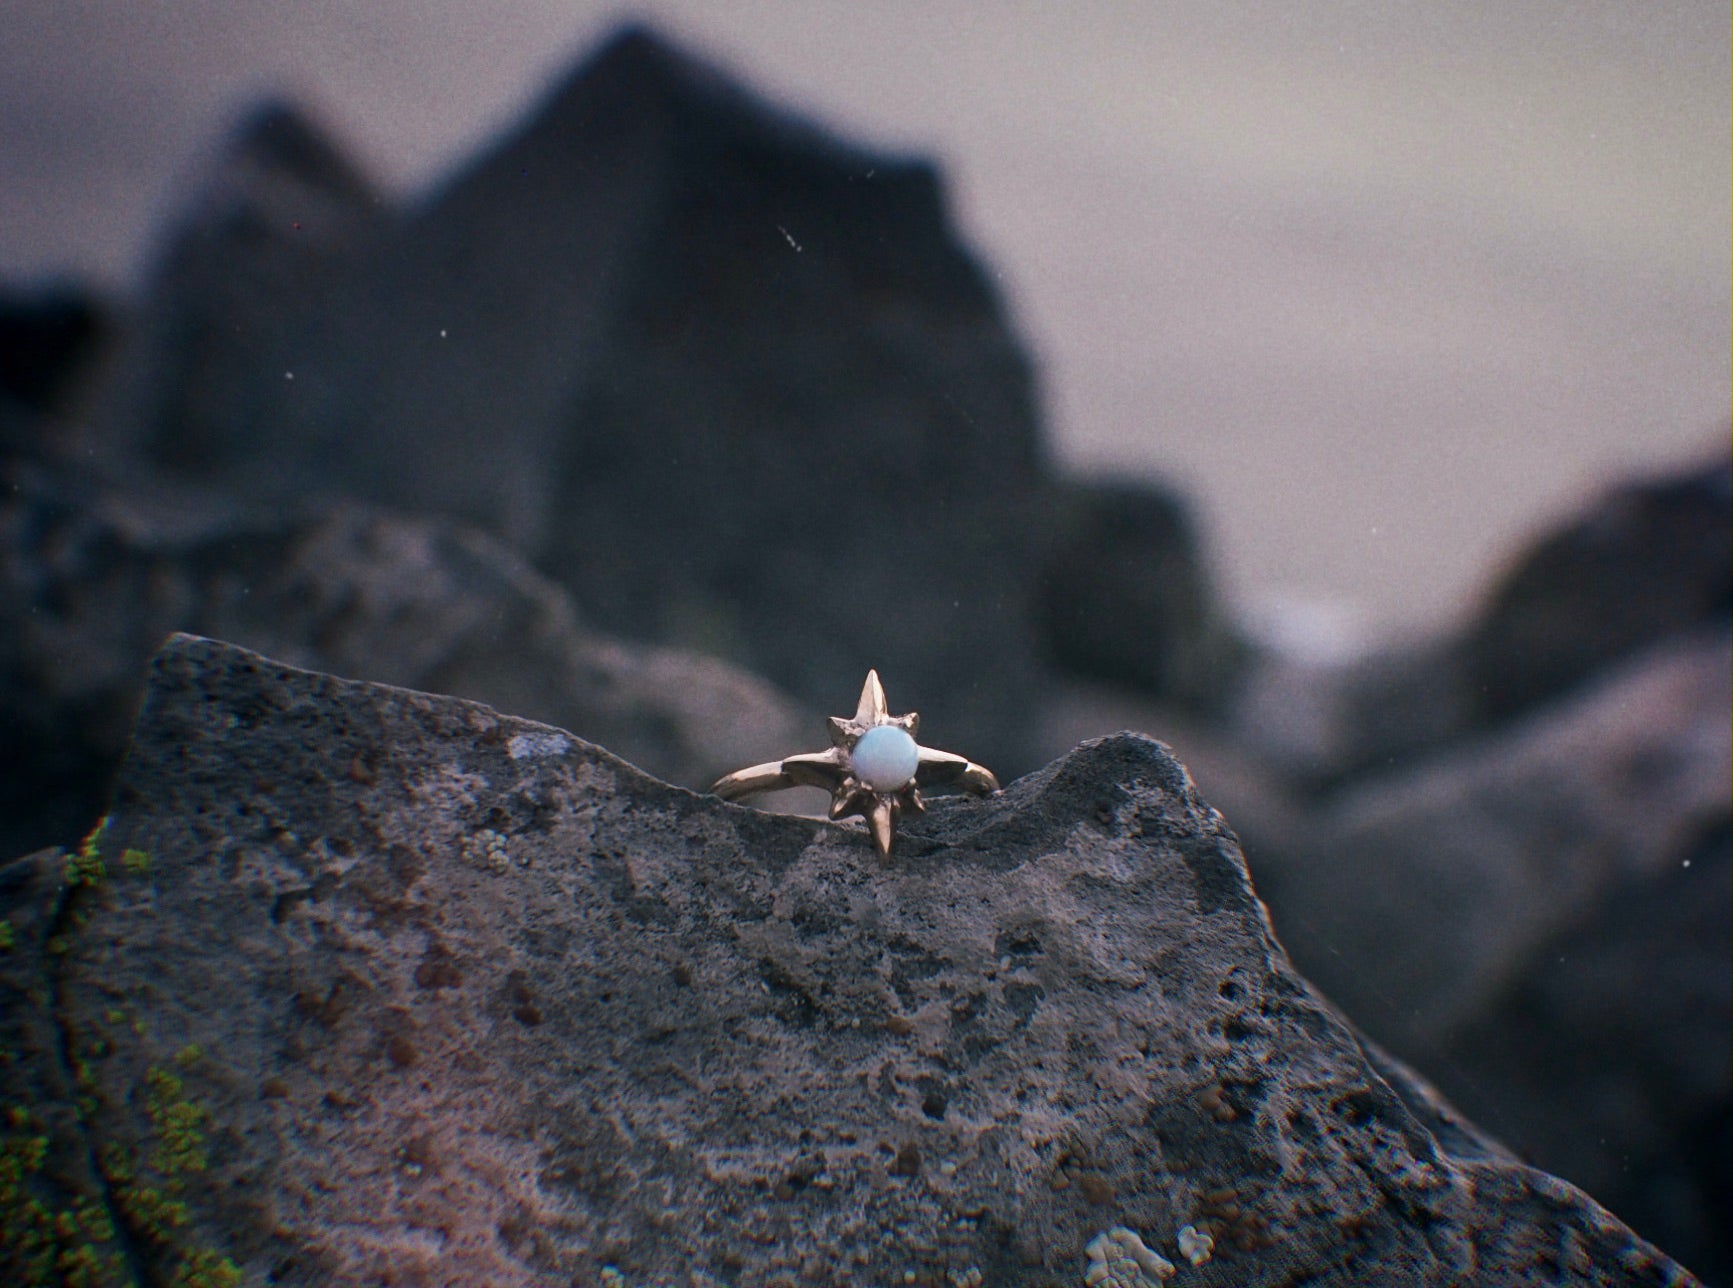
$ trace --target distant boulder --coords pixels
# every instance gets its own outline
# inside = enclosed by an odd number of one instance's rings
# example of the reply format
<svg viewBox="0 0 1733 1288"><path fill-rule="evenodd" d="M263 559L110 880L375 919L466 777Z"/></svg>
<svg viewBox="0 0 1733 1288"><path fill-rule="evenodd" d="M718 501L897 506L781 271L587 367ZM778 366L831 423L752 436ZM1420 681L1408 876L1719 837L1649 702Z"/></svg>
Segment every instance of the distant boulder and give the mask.
<svg viewBox="0 0 1733 1288"><path fill-rule="evenodd" d="M1733 1271L1722 1200L1733 1186L1733 1159L1706 1146L1705 1133L1733 1117L1733 905L1728 896L1733 769L1733 645L1723 630L1674 638L1611 669L1577 694L1417 765L1350 784L1277 845L1250 850L1280 933L1303 970L1372 1036L1429 1073L1451 1097L1539 1164L1587 1188L1649 1234L1703 1267Z"/></svg>
<svg viewBox="0 0 1733 1288"><path fill-rule="evenodd" d="M1045 656L1060 671L1076 677L1115 684L1162 698L1181 708L1211 713L1237 681L1246 650L1223 612L1183 498L1151 484L1119 480L1078 480L1055 486L1051 509L1049 548L1036 581L1036 629Z"/></svg>
<svg viewBox="0 0 1733 1288"><path fill-rule="evenodd" d="M195 206L144 309L154 346L144 398L118 391L115 438L136 443L151 460L258 497L348 494L404 511L459 518L499 535L573 592L599 627L635 638L678 642L735 659L815 702L831 701L876 665L974 756L1021 768L1030 721L1004 694L1027 691L1039 667L1029 628L1027 573L1041 544L1042 468L1029 366L988 277L954 232L934 167L849 145L760 101L725 76L639 28L626 29L576 70L516 129L448 183L398 216L378 218L369 191L308 140L276 149L281 113L252 128L214 187L250 194L240 205ZM307 250L294 221L302 208L325 220L333 235Z"/></svg>
<svg viewBox="0 0 1733 1288"><path fill-rule="evenodd" d="M389 216L372 184L311 119L291 104L273 100L250 112L181 208L116 364L93 413L97 440L109 454L133 456L199 480L227 482L256 449L255 438L279 417L281 400L293 394L305 406L316 371L294 371L299 331L309 322L309 309L331 292L344 252Z"/></svg>
<svg viewBox="0 0 1733 1288"><path fill-rule="evenodd" d="M1611 663L1671 635L1728 622L1733 613L1733 462L1720 460L1678 473L1625 484L1612 490L1524 554L1502 580L1462 644L1467 683L1480 719L1493 722L1565 693Z"/></svg>
<svg viewBox="0 0 1733 1288"><path fill-rule="evenodd" d="M1644 650L1733 623L1733 462L1722 460L1667 475L1624 483L1595 498L1523 549L1463 626L1422 639L1402 641L1353 658L1322 663L1266 649L1254 650L1227 709L1235 736L1304 788L1324 791L1403 764L1418 763L1460 741L1575 695Z"/></svg>
<svg viewBox="0 0 1733 1288"><path fill-rule="evenodd" d="M1615 877L1595 905L1533 944L1521 969L1427 1061L1463 1107L1530 1160L1582 1186L1715 1284L1733 1283L1733 1235L1726 1218L1733 1187L1733 1003L1733 835L1724 816L1707 819L1643 873Z"/></svg>
<svg viewBox="0 0 1733 1288"><path fill-rule="evenodd" d="M583 624L565 592L488 535L447 521L406 519L352 503L268 510L134 474L118 485L90 476L13 462L0 464L0 764L0 852L12 854L79 836L99 814L131 729L145 662L169 632L188 629L216 633L309 665L351 676L461 695L561 723L674 781L698 787L729 770L822 742L822 723L771 686L725 663L672 648L624 644Z"/></svg>
<svg viewBox="0 0 1733 1288"><path fill-rule="evenodd" d="M10 402L21 412L43 413L59 411L111 337L114 324L107 307L90 292L70 283L57 283L32 288L0 287L0 407Z"/></svg>

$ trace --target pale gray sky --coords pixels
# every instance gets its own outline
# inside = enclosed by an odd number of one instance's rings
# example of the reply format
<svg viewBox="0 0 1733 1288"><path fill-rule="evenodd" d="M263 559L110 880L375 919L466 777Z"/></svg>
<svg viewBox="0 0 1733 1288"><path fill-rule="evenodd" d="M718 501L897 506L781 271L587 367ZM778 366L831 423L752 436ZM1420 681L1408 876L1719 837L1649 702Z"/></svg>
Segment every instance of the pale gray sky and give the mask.
<svg viewBox="0 0 1733 1288"><path fill-rule="evenodd" d="M118 287L137 277L161 222L243 103L271 89L301 98L387 185L404 194L431 182L526 109L556 75L622 16L646 16L783 99L862 141L934 154L946 165L963 231L990 263L1038 360L1058 458L1077 468L1157 472L1191 486L1229 589L1245 604L1324 600L1397 625L1436 622L1458 610L1516 540L1608 477L1683 461L1725 440L1729 414L1730 32L1725 0L1420 3L1416 0L982 5L978 0L663 0L626 9L589 3L293 0L6 0L0 31L0 275L15 282L70 270Z"/></svg>

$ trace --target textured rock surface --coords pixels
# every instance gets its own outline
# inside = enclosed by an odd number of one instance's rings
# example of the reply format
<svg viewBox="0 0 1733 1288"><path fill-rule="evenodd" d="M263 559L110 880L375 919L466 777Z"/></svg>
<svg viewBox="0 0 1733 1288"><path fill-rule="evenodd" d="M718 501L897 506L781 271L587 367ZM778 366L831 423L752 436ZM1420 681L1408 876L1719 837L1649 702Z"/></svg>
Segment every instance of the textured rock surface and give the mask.
<svg viewBox="0 0 1733 1288"><path fill-rule="evenodd" d="M7 1098L42 1097L68 1076L86 1099L84 1135L67 1122L31 1185L99 1163L133 1256L162 1275L194 1247L244 1266L250 1282L591 1283L611 1264L632 1284L1077 1284L1093 1237L1121 1225L1182 1267L1174 1283L1206 1285L1693 1282L1580 1192L1515 1162L1320 1002L1276 947L1231 835L1159 743L1128 735L1091 744L988 801L946 804L904 832L894 863L880 863L858 830L727 806L652 781L596 747L474 704L300 672L215 642L180 636L159 656L96 872L86 860L63 891L46 856L11 867L0 881L17 942L1 960L14 1058L0 1065ZM178 1185L189 1221L158 1235L140 1227L141 1187ZM1195 1268L1177 1254L1184 1225L1214 1234L1214 1257Z"/></svg>
<svg viewBox="0 0 1733 1288"><path fill-rule="evenodd" d="M1700 1088L1724 1064L1726 901L1703 897L1727 844L1696 789L1727 694L1709 684L1686 724L1679 703L1540 752L1535 732L1638 650L1727 619L1730 501L1726 465L1617 491L1525 555L1464 633L1325 668L1261 655L1225 716L1214 689L1233 661L1176 510L1146 490L1055 483L1041 463L1023 362L984 276L957 242L930 168L849 147L767 107L705 67L635 33L583 66L515 133L440 192L397 210L295 111L269 107L250 120L177 229L91 442L141 453L223 489L221 501L156 488L137 475L94 496L52 471L7 471L0 504L0 854L82 832L127 733L141 661L166 630L191 626L312 667L480 698L572 729L677 782L813 744L816 730L755 680L678 655L619 649L575 627L550 587L485 539L352 506L300 517L250 513L238 498L327 487L482 522L585 595L585 618L746 658L834 710L868 663L883 666L951 745L1008 774L1040 760L1017 750L1035 704L1052 755L1086 736L1131 725L1173 737L1247 842L1271 905L1331 931L1322 947L1293 919L1296 948L1485 1122L1663 1242L1731 1283L1724 1211L1732 1162L1726 1115ZM69 443L65 410L84 366L53 315L29 306L12 334L59 344L0 373L0 446L44 460ZM1038 651L1088 682L1031 683ZM1445 919L1414 890L1461 894L1464 916ZM1605 757L1622 737L1644 753L1625 772ZM1364 857L1365 894L1332 874ZM1030 521L1069 498L1056 532ZM1141 690L1114 706L1101 677ZM1556 886L1532 879L1545 859L1564 871ZM1378 1000L1410 991L1406 1019Z"/></svg>
<svg viewBox="0 0 1733 1288"><path fill-rule="evenodd" d="M209 632L320 670L471 697L580 731L667 780L699 786L728 770L786 753L813 738L820 724L771 686L721 662L670 649L618 643L583 627L564 593L495 541L462 525L406 519L352 505L274 514L240 506L197 490L153 484L135 472L122 487L83 474L0 461L0 764L0 845L8 856L82 835L100 811L135 713L146 661L172 630Z"/></svg>
<svg viewBox="0 0 1733 1288"><path fill-rule="evenodd" d="M635 28L614 39L551 94L522 126L422 204L298 257L281 205L257 264L229 265L250 253L221 207L194 220L147 312L168 327L150 401L120 396L113 438L144 444L153 458L260 496L337 491L401 510L460 518L497 534L569 589L602 629L726 655L815 703L858 682L861 656L932 696L927 714L1008 767L1026 758L1021 710L997 697L1028 686L1036 667L1023 574L1037 546L1041 465L1029 368L986 275L955 235L933 167L851 146L764 104L720 74ZM326 211L329 166L288 165L268 151L271 193L313 190L308 207ZM183 318L196 315L221 361L186 354ZM342 183L340 210L366 213L366 199ZM230 167L257 177L253 147Z"/></svg>

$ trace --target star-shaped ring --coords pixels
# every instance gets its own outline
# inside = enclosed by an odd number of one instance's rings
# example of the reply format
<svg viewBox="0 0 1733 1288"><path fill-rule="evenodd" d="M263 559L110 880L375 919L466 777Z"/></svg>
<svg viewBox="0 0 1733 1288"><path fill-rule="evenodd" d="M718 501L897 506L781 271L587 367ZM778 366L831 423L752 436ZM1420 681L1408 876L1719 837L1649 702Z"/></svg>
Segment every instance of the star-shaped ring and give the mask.
<svg viewBox="0 0 1733 1288"><path fill-rule="evenodd" d="M710 790L724 799L733 801L766 792L801 786L815 786L831 792L830 818L863 817L880 856L888 859L897 819L903 811L924 812L923 790L958 790L983 795L999 790L997 778L984 767L955 754L922 746L915 741L918 713L891 717L877 672L869 670L854 718L828 717L831 747L823 752L805 753L735 771L718 780Z"/></svg>

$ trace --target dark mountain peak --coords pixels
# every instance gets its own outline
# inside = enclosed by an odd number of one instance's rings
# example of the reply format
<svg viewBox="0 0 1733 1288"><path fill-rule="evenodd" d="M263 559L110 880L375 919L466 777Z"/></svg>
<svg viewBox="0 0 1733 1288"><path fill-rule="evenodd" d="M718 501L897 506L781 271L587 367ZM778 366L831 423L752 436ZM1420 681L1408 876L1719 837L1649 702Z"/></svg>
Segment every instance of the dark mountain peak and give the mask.
<svg viewBox="0 0 1733 1288"><path fill-rule="evenodd" d="M558 125L573 116L582 119L598 106L637 112L671 112L677 115L726 113L732 114L770 115L771 109L752 95L738 79L646 25L634 22L618 29L553 88L539 118Z"/></svg>
<svg viewBox="0 0 1733 1288"><path fill-rule="evenodd" d="M269 99L247 111L213 156L164 236L147 277L148 322L125 340L91 413L100 438L208 478L238 442L238 428L253 425L281 396L282 373L293 365L297 311L318 309L324 282L342 274L342 260L390 219L381 197L359 168L302 109L282 99ZM236 379L237 371L277 370L276 388L268 392Z"/></svg>
<svg viewBox="0 0 1733 1288"><path fill-rule="evenodd" d="M617 76L674 86L691 85L733 86L733 80L712 64L685 49L647 23L631 21L621 25L599 45L574 73L573 80L596 79Z"/></svg>
<svg viewBox="0 0 1733 1288"><path fill-rule="evenodd" d="M382 198L363 172L305 110L286 99L272 97L247 111L219 150L170 239L164 267L171 271L179 259L213 242L242 241L293 244L309 249L342 243L380 207Z"/></svg>
<svg viewBox="0 0 1733 1288"><path fill-rule="evenodd" d="M573 184L595 184L604 174L646 176L676 156L675 169L689 173L695 158L725 153L768 159L772 167L810 163L860 173L874 171L887 180L917 171L924 186L933 186L932 167L881 155L844 141L803 116L766 101L734 75L641 23L624 25L560 79L495 146L437 192L431 204L437 206L479 183L497 200L499 183L515 190L570 190Z"/></svg>
<svg viewBox="0 0 1733 1288"><path fill-rule="evenodd" d="M376 198L372 183L329 135L303 108L285 98L272 96L260 102L247 112L231 135L220 167L224 170L264 174L313 190L369 202Z"/></svg>
<svg viewBox="0 0 1733 1288"><path fill-rule="evenodd" d="M843 143L645 28L624 28L573 69L462 173L398 218L377 218L333 254L297 227L309 188L290 181L311 153L293 120L254 116L261 198L218 223L204 210L158 300L162 354L147 366L153 390L128 396L129 440L153 460L207 479L221 474L267 498L345 493L418 512L455 516L504 536L576 591L588 614L620 635L662 641L696 639L818 701L859 682L858 657L867 653L930 694L925 715L972 745L1011 748L998 762L1022 766L1025 714L992 698L1032 683L1035 658L1020 632L1035 531L1000 518L1040 485L1038 436L1027 366L988 280L954 230L934 168ZM907 609L794 640L790 620L832 621L838 583ZM834 495L848 495L853 522L821 559L792 552L792 544L836 529ZM968 653L990 654L1003 684L947 675ZM881 523L910 536L895 562L863 534Z"/></svg>

